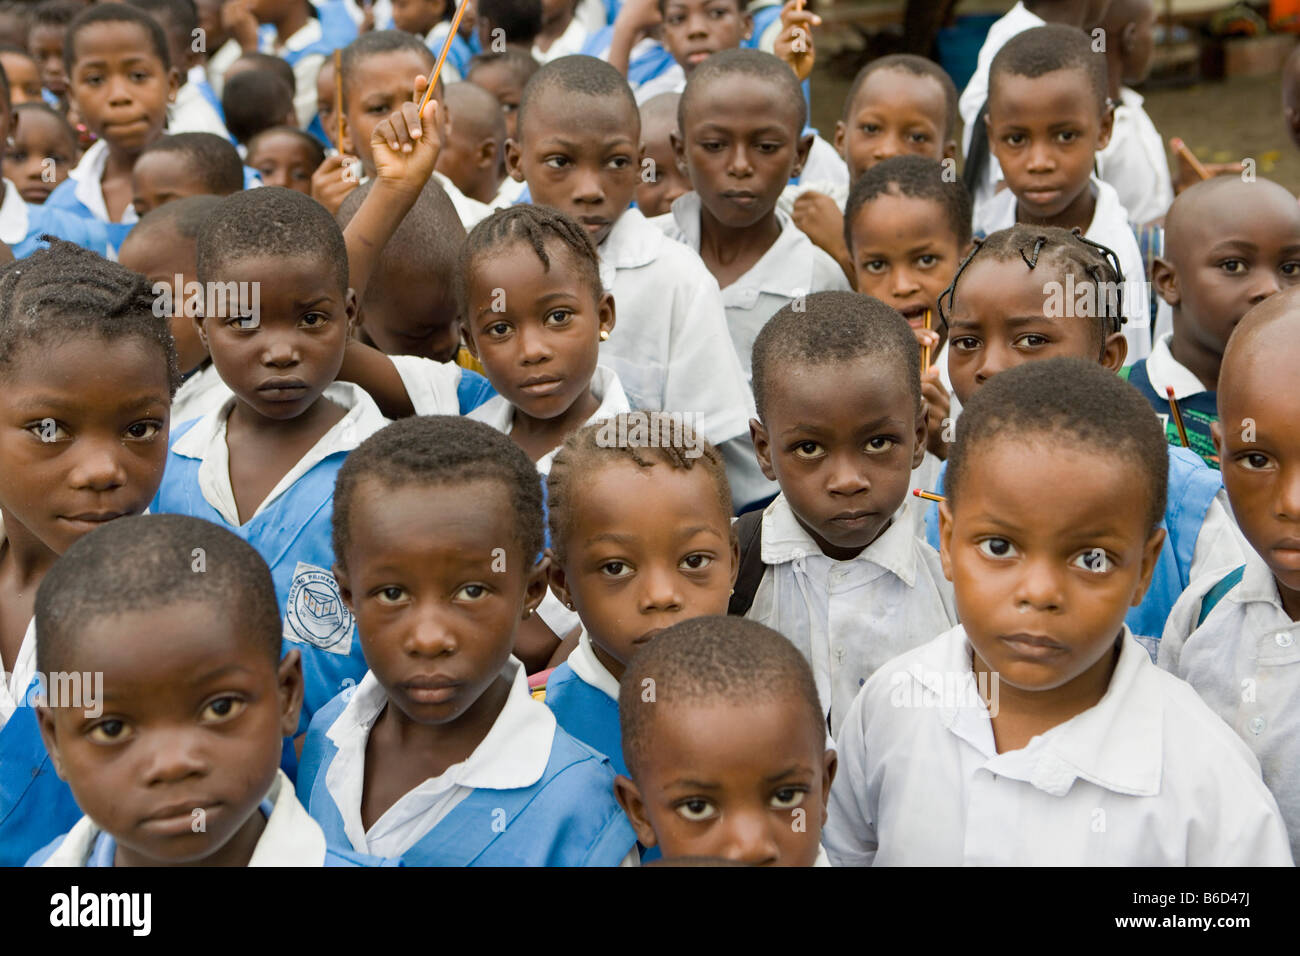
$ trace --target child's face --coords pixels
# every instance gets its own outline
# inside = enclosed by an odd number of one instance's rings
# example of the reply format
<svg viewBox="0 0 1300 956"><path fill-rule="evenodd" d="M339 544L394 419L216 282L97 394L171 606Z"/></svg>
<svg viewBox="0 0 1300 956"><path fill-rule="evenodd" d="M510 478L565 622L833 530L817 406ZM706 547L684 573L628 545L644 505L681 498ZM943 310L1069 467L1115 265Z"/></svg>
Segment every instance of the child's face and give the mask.
<svg viewBox="0 0 1300 956"><path fill-rule="evenodd" d="M249 150L246 161L248 165L258 170L264 185L288 188L310 195L311 178L316 168L313 154L308 144L302 141L300 137L284 132L262 134L257 140L254 148Z"/></svg>
<svg viewBox="0 0 1300 956"><path fill-rule="evenodd" d="M616 777L615 791L644 846L659 846L665 859L690 856L719 858L754 865L812 866L817 859L830 789L836 766L835 751L826 749L824 729L812 721L808 704L788 694L740 703L723 700L670 701L655 707L649 738L643 747L635 782L624 776Z"/></svg>
<svg viewBox="0 0 1300 956"><path fill-rule="evenodd" d="M979 661L1011 687L1024 691L1062 691L1077 679L1076 689L1089 686L1109 672L1114 647L1129 608L1141 602L1163 543L1164 531L1149 528L1147 496L1127 492L1148 485L1140 467L1118 456L1074 447L1071 441L1007 436L996 438L970 452L955 509L946 502L940 506L941 554L945 575L952 581L958 613Z"/></svg>
<svg viewBox="0 0 1300 956"><path fill-rule="evenodd" d="M12 139L14 144L6 153L3 164L4 176L15 183L25 202L42 204L56 186L67 178L70 170L77 160L76 144L65 124L45 112L36 110L25 110L17 113Z"/></svg>
<svg viewBox="0 0 1300 956"><path fill-rule="evenodd" d="M533 419L546 420L560 416L588 391L597 362L600 330L612 330L614 322L613 298L607 293L596 294L579 278L572 254L555 239L545 245L551 266L547 271L529 244L517 243L500 247L472 261L467 284L467 314L471 348L481 361L494 388L516 409Z"/></svg>
<svg viewBox="0 0 1300 956"><path fill-rule="evenodd" d="M736 0L667 0L663 5L662 43L674 59L688 75L707 57L722 50L737 48L750 33L752 22L750 15L742 11Z"/></svg>
<svg viewBox="0 0 1300 956"><path fill-rule="evenodd" d="M207 194L208 190L196 171L189 166L185 154L172 150L154 150L143 155L137 160L132 171L133 205L136 212L140 217L172 200Z"/></svg>
<svg viewBox="0 0 1300 956"><path fill-rule="evenodd" d="M400 50L367 56L356 63L347 89L347 98L344 104L346 119L344 130L346 152L359 158L367 175L373 176L375 172L370 140L375 126L412 98L414 78L418 75L427 75L431 72L427 59L414 51Z"/></svg>
<svg viewBox="0 0 1300 956"><path fill-rule="evenodd" d="M944 332L937 308L939 296L948 287L969 245L963 246L948 225L947 212L934 200L885 193L864 204L859 210L851 226L851 253L858 291L881 300L902 314L913 328L923 328L927 309L931 316L931 327L940 333L942 344Z"/></svg>
<svg viewBox="0 0 1300 956"><path fill-rule="evenodd" d="M203 277L204 282L247 283L246 303L257 293L258 308L252 316L236 314L242 310L228 306L223 316L198 317L194 321L222 380L230 387L240 402L262 417L279 421L292 420L307 411L335 379L341 366L346 343L356 315L356 299L351 289L340 289L331 271L316 257L277 259L271 263L260 257L228 259L220 265L219 276Z"/></svg>
<svg viewBox="0 0 1300 956"><path fill-rule="evenodd" d="M639 116L633 104L616 95L602 97L564 93L555 88L554 95L547 95L532 101L526 127L519 130L519 140L507 140L507 167L514 180L527 182L533 202L560 210L584 226L595 244L601 243L631 202L639 179L640 145Z"/></svg>
<svg viewBox="0 0 1300 956"><path fill-rule="evenodd" d="M474 68L469 80L493 94L501 105L506 125L506 134L509 139L517 138L516 124L518 107L521 99L523 86L516 71L504 62L491 62Z"/></svg>
<svg viewBox="0 0 1300 956"><path fill-rule="evenodd" d="M292 651L278 665L241 624L238 614L220 613L211 604L189 601L150 609L92 618L79 625L76 641L77 669L103 675L103 714L93 719L76 707L40 708L41 731L60 777L67 781L80 808L118 842L116 865L245 865L265 825L257 807L275 781L284 737L295 730L301 703L302 681L298 651Z"/></svg>
<svg viewBox="0 0 1300 956"><path fill-rule="evenodd" d="M751 434L760 467L767 478L778 482L798 521L829 558L851 560L884 531L906 496L913 468L920 464L925 445L925 419L901 370L869 356L826 365L791 365L769 388L762 422L751 420Z"/></svg>
<svg viewBox="0 0 1300 956"><path fill-rule="evenodd" d="M441 362L454 361L460 345L460 317L454 298L446 287L433 287L428 283L429 269L420 262L417 253L406 257L401 250L389 246L384 252L375 275L366 292L361 315L362 331L375 347L389 355L417 355Z"/></svg>
<svg viewBox="0 0 1300 956"><path fill-rule="evenodd" d="M696 616L725 614L738 567L738 544L731 530L730 511L724 508L706 468L675 469L662 461L644 469L629 459L610 460L590 474L576 479L582 484L567 530L563 565L552 566L552 584L561 601L572 601L600 659L615 677L620 679L630 657L661 630Z"/></svg>
<svg viewBox="0 0 1300 956"><path fill-rule="evenodd" d="M849 165L851 183L878 162L899 155L918 155L938 160L955 156L956 143L944 138L948 108L943 88L936 79L896 69L880 69L870 74L861 85L843 120L836 122L835 145Z"/></svg>
<svg viewBox="0 0 1300 956"><path fill-rule="evenodd" d="M1128 32L1121 38L1122 45L1122 83L1132 86L1140 84L1146 80L1150 74L1154 48L1153 28L1157 17L1154 2L1143 2L1135 20L1130 24Z"/></svg>
<svg viewBox="0 0 1300 956"><path fill-rule="evenodd" d="M4 372L0 395L0 500L6 532L12 538L19 526L56 554L61 554L76 540L111 518L142 513L158 489L166 458L170 399L167 368L160 345L135 337L112 341L84 334L61 342L20 349Z"/></svg>
<svg viewBox="0 0 1300 956"><path fill-rule="evenodd" d="M39 66L42 86L61 99L67 92L68 84L63 61L64 28L56 25L39 24L32 27L29 33L28 42L29 53Z"/></svg>
<svg viewBox="0 0 1300 956"><path fill-rule="evenodd" d="M105 22L89 25L78 32L75 43L75 61L70 80L71 92L79 113L91 131L119 150L136 154L160 136L166 123L166 106L177 90L177 73L163 66L142 26L132 23Z"/></svg>
<svg viewBox="0 0 1300 956"><path fill-rule="evenodd" d="M30 57L14 51L0 52L0 64L3 68L10 85L11 103L15 106L31 102L42 102L40 72L36 62Z"/></svg>
<svg viewBox="0 0 1300 956"><path fill-rule="evenodd" d="M546 561L535 564L516 542L514 505L507 489L499 480L485 479L443 485L409 484L392 487L371 476L354 489L349 518L350 545L335 572L345 600L355 615L366 661L394 706L412 723L441 726L473 714L474 706L497 679L514 646L515 633L525 613L536 607L545 593Z"/></svg>
<svg viewBox="0 0 1300 956"><path fill-rule="evenodd" d="M978 387L994 375L1028 361L1057 357L1073 357L1100 363L1118 373L1128 352L1122 332L1109 334L1099 354L1090 326L1094 318L1068 315L1048 316L1046 282L1065 283L1064 275L1044 262L1032 272L1019 259L1002 261L977 256L962 274L948 321L948 366L954 394L964 404Z"/></svg>
<svg viewBox="0 0 1300 956"><path fill-rule="evenodd" d="M437 24L442 17L445 6L444 0L392 0L392 16L395 28L408 33L424 36Z"/></svg>
<svg viewBox="0 0 1300 956"><path fill-rule="evenodd" d="M119 253L119 261L124 267L146 276L152 285L162 284L172 289L172 314L170 323L181 371L188 372L197 367L207 356L207 351L200 339L193 318L186 314L186 297L174 294L178 275L181 289L185 290L185 284L196 279L196 239L183 237L172 228L160 226L145 230L135 229L124 242Z"/></svg>
<svg viewBox="0 0 1300 956"><path fill-rule="evenodd" d="M781 191L802 168L812 144L812 137L801 137L796 106L784 101L776 84L737 74L712 78L707 93L695 98L683 117L683 128L673 141L679 159L685 163L692 184L706 211L723 225L733 228L748 228L771 215Z"/></svg>
<svg viewBox="0 0 1300 956"><path fill-rule="evenodd" d="M1090 89L1090 80L1081 69L1062 69L1036 77L998 75L989 96L988 135L991 149L1001 166L1005 180L1019 202L1018 218L1043 222L1064 215L1083 198L1093 169L1095 153L1109 143L1113 121L1113 110L1100 115Z"/></svg>
<svg viewBox="0 0 1300 956"><path fill-rule="evenodd" d="M671 140L671 134L676 128L676 119L660 113L647 121L643 113L642 126L642 155L652 163L653 178L647 181L643 175L637 186L635 196L638 207L646 217L652 217L668 213L674 200L692 190L690 181L678 167Z"/></svg>
<svg viewBox="0 0 1300 956"><path fill-rule="evenodd" d="M337 129L338 119L336 112L336 85L337 81L332 59L326 58L317 75L317 104L318 114L325 132L330 142L336 149L340 148Z"/></svg>

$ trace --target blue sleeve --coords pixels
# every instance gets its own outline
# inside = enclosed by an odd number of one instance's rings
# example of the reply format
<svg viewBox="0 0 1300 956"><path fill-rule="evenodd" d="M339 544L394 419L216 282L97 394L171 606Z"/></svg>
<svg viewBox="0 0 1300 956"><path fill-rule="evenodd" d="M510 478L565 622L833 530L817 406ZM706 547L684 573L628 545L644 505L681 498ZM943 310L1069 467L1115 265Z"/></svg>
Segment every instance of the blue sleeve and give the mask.
<svg viewBox="0 0 1300 956"><path fill-rule="evenodd" d="M59 836L43 847L32 854L23 866L27 867L40 867L46 862L61 845L68 835L66 833Z"/></svg>
<svg viewBox="0 0 1300 956"><path fill-rule="evenodd" d="M462 369L460 380L457 387L460 414L464 415L478 407L497 394L487 378L478 372L468 369Z"/></svg>

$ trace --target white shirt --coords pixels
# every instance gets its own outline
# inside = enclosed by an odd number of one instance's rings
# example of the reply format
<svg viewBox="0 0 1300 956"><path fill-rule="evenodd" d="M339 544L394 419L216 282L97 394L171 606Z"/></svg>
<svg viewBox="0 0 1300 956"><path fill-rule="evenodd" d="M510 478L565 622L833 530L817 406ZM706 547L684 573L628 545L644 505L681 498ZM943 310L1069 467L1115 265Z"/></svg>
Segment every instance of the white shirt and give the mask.
<svg viewBox="0 0 1300 956"><path fill-rule="evenodd" d="M841 725L865 680L889 660L928 641L952 627L957 619L951 585L944 577L938 553L916 535L906 500L886 530L856 558L840 561L827 557L798 521L783 493L766 508L762 521L761 557L767 567L746 616L783 633L809 661L832 735L838 739Z"/></svg>
<svg viewBox="0 0 1300 956"><path fill-rule="evenodd" d="M315 53L300 57L292 67L295 79L294 110L300 127L306 129L316 115L318 106L316 85L317 75L325 58L323 54ZM280 57L287 52L296 52L320 41L323 35L320 21L315 17L309 17L304 25L282 42L277 39L262 38L261 52Z"/></svg>
<svg viewBox="0 0 1300 956"><path fill-rule="evenodd" d="M168 106L167 133L172 134L187 132L208 132L229 140L229 134L220 115L200 90L197 83L206 81L206 74L202 66L193 66L187 73L187 81L179 88L175 101Z"/></svg>
<svg viewBox="0 0 1300 956"><path fill-rule="evenodd" d="M361 810L365 772L365 754L370 731L388 703L387 695L371 671L366 673L326 735L338 751L326 772L325 785L342 818L345 832L354 850L379 856L401 857L476 789L510 790L533 786L541 779L548 762L557 725L551 710L531 697L523 665L512 656L500 673L511 685L505 704L487 734L465 761L448 767L441 775L429 778L399 798L367 830L362 823Z"/></svg>
<svg viewBox="0 0 1300 956"><path fill-rule="evenodd" d="M753 344L758 334L775 313L797 298L816 292L831 290L849 291L851 287L842 269L830 255L818 247L778 208L775 212L780 231L775 241L746 273L721 290L730 334L748 381L752 381L751 365ZM701 199L696 192L688 192L674 201L670 212L649 220L669 237L683 243L698 254L701 243Z"/></svg>
<svg viewBox="0 0 1300 956"><path fill-rule="evenodd" d="M1224 576L1218 572L1193 581L1171 611L1159 648L1159 666L1188 681L1209 707L1231 726L1261 763L1264 780L1278 801L1289 832L1293 854L1300 853L1300 706L1300 626L1285 612L1272 571L1253 550L1247 555L1242 580L1215 605L1201 625L1197 626L1204 597Z"/></svg>
<svg viewBox="0 0 1300 956"><path fill-rule="evenodd" d="M804 192L815 191L828 195L843 212L851 186L847 164L831 144L819 135L814 137L814 141L798 183L785 186L778 200L777 209L787 214L792 214L795 199Z"/></svg>
<svg viewBox="0 0 1300 956"><path fill-rule="evenodd" d="M26 204L14 183L5 177L3 181L3 199L0 203L0 240L9 245L17 244L26 238L29 227L29 211Z"/></svg>
<svg viewBox="0 0 1300 956"><path fill-rule="evenodd" d="M12 671L0 675L0 730L4 727L18 707L27 705L26 692L35 674L36 648L35 622L34 617L28 625L13 664ZM0 516L0 548L6 540L2 516Z"/></svg>
<svg viewBox="0 0 1300 956"><path fill-rule="evenodd" d="M649 100L658 95L666 93L682 93L685 88L687 79L683 69L678 63L674 63L663 72L634 88L634 97L639 107Z"/></svg>
<svg viewBox="0 0 1300 956"><path fill-rule="evenodd" d="M1126 630L1108 690L1096 705L1032 739L1023 749L997 753L988 706L980 698L965 629L959 625L876 672L852 706L839 741L839 770L833 784L823 842L836 865L1091 865L1130 866L1292 865L1291 851L1277 805L1261 779L1255 757L1187 684L1158 669ZM989 681L984 688L995 701L996 684Z"/></svg>
<svg viewBox="0 0 1300 956"><path fill-rule="evenodd" d="M74 194L91 212L94 218L102 222L113 222L109 215L102 189L102 181L108 159L109 146L106 140L100 139L88 148L78 163L69 173L69 178L75 182ZM124 209L120 223L135 223L139 218L132 204L128 204Z"/></svg>
<svg viewBox="0 0 1300 956"><path fill-rule="evenodd" d="M542 65L560 57L580 53L587 40L590 31L580 18L575 14L562 34L553 41L550 47L546 51L542 51L535 43L532 47L531 52L533 59Z"/></svg>
<svg viewBox="0 0 1300 956"><path fill-rule="evenodd" d="M319 462L335 453L353 450L368 437L388 424L371 397L361 387L348 383L336 382L324 389L324 397L348 410L280 480L248 519L252 520ZM239 520L230 474L227 435L227 421L234 402L233 397L219 408L199 419L187 433L173 443L172 451L182 456L201 460L198 475L200 493L228 524L238 527L245 523Z"/></svg>
<svg viewBox="0 0 1300 956"><path fill-rule="evenodd" d="M1171 175L1162 138L1143 107L1144 97L1128 87L1120 87L1120 104L1115 106L1113 132L1107 147L1095 154L1100 178L1114 187L1122 204L1127 210L1133 222L1140 225L1165 215L1174 197Z"/></svg>
<svg viewBox="0 0 1300 956"><path fill-rule="evenodd" d="M571 653L567 661L576 676L585 683L600 691L617 703L619 697L620 683L597 658L589 635L584 628L580 635L578 644Z"/></svg>
<svg viewBox="0 0 1300 956"><path fill-rule="evenodd" d="M475 225L493 213L494 207L467 196L444 174L434 171L433 175L445 191L467 232Z"/></svg>
<svg viewBox="0 0 1300 956"><path fill-rule="evenodd" d="M1107 246L1117 257L1126 282L1123 288L1123 312L1127 320L1122 328L1128 344L1128 362L1135 362L1147 356L1151 350L1151 322L1144 262L1126 210L1121 204L1113 187L1093 175L1090 179L1096 198L1093 218L1083 236L1089 240ZM974 230L977 235L987 235L1016 225L1017 198L1010 189L1004 189L982 206L976 215Z"/></svg>
<svg viewBox="0 0 1300 956"><path fill-rule="evenodd" d="M239 43L231 38L209 56L204 68L209 84L219 98L222 96L225 72L235 61L241 57L243 52Z"/></svg>
<svg viewBox="0 0 1300 956"><path fill-rule="evenodd" d="M1198 377L1174 358L1171 353L1172 331L1156 340L1145 366L1148 377L1153 388L1161 396L1165 395L1167 386L1174 387L1174 397L1179 400L1207 391Z"/></svg>
<svg viewBox="0 0 1300 956"><path fill-rule="evenodd" d="M188 421L202 416L219 408L233 397L233 393L221 378L214 364L209 363L206 367L190 376L178 389L172 401L170 420L172 429Z"/></svg>
<svg viewBox="0 0 1300 956"><path fill-rule="evenodd" d="M273 801L273 808L248 863L249 867L319 867L325 865L326 839L322 829L297 800L293 784L282 770L277 769L276 777L266 797ZM92 854L96 841L102 831L89 817L83 816L68 834L59 847L42 865L46 867L84 867Z"/></svg>
<svg viewBox="0 0 1300 956"><path fill-rule="evenodd" d="M501 183L497 193L489 204L493 210L506 208L514 204L526 187L526 183L507 176Z"/></svg>
<svg viewBox="0 0 1300 956"><path fill-rule="evenodd" d="M453 362L438 362L421 356L407 355L388 355L400 378L416 415L460 415L458 386L462 376L462 369Z"/></svg>

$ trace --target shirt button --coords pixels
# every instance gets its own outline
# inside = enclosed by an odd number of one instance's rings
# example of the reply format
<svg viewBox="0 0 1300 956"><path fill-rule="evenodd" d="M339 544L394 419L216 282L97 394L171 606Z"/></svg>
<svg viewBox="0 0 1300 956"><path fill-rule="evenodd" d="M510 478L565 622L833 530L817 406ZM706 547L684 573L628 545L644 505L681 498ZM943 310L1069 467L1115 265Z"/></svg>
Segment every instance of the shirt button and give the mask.
<svg viewBox="0 0 1300 956"><path fill-rule="evenodd" d="M1292 646L1294 642L1294 635L1289 631L1285 631L1277 634L1275 639L1278 646L1284 648Z"/></svg>
<svg viewBox="0 0 1300 956"><path fill-rule="evenodd" d="M1266 723L1264 718L1261 716L1257 716L1249 721L1248 726L1251 732L1256 735L1261 734L1265 728Z"/></svg>

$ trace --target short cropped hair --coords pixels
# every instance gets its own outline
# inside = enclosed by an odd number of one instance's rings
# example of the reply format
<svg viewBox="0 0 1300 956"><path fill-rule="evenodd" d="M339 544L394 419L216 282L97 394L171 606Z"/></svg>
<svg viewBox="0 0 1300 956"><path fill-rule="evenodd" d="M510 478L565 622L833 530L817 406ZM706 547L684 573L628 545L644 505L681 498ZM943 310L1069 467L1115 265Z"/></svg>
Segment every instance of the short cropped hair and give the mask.
<svg viewBox="0 0 1300 956"><path fill-rule="evenodd" d="M241 190L244 185L243 165L236 148L227 140L214 134L205 132L188 132L164 136L144 149L141 155L158 152L176 153L184 157L187 167L195 174L207 193L214 196L224 196Z"/></svg>
<svg viewBox="0 0 1300 956"><path fill-rule="evenodd" d="M219 206L221 198L215 195L197 195L171 201L148 212L133 228L124 241L124 245L157 229L166 227L182 238L196 240L201 230Z"/></svg>
<svg viewBox="0 0 1300 956"><path fill-rule="evenodd" d="M254 70L271 73L281 78L296 95L296 78L292 68L287 61L279 57L255 51L241 54L227 69L227 74L236 64L243 63L251 64Z"/></svg>
<svg viewBox="0 0 1300 956"><path fill-rule="evenodd" d="M39 113L53 119L61 132L67 136L75 154L79 147L78 135L64 114L51 107L43 101L33 101L13 105L13 111L15 118L30 113ZM0 89L8 91L8 80L0 64ZM9 52L0 49L0 53Z"/></svg>
<svg viewBox="0 0 1300 956"><path fill-rule="evenodd" d="M535 465L508 436L481 422L457 416L418 416L401 419L374 433L346 458L336 480L332 520L332 538L335 561L344 569L350 543L351 508L358 484L372 478L389 489L418 485L429 487L456 485L482 480L499 481L510 496L516 540L530 565L543 549L542 485Z"/></svg>
<svg viewBox="0 0 1300 956"><path fill-rule="evenodd" d="M420 38L406 32L394 29L362 33L342 50L340 64L341 95L346 104L351 94L350 86L355 76L355 71L360 63L373 56L402 51L411 52L426 60L431 72L437 61L436 57ZM412 84L416 77L411 76Z"/></svg>
<svg viewBox="0 0 1300 956"><path fill-rule="evenodd" d="M619 99L625 102L634 121L639 128L639 113L634 95L624 76L611 65L593 56L571 55L557 58L539 68L528 81L523 90L517 114L516 138L522 139L526 112L537 99L555 89L562 94L577 94L594 97Z"/></svg>
<svg viewBox="0 0 1300 956"><path fill-rule="evenodd" d="M276 125L263 130L248 139L247 146L250 156L258 139L273 134L281 134L292 136L308 148L313 170L323 164L325 157L325 149L315 137L296 127L285 125Z"/></svg>
<svg viewBox="0 0 1300 956"><path fill-rule="evenodd" d="M485 51L472 57L469 63L466 79L472 82L472 76L477 69L499 63L511 70L518 79L521 90L541 66L532 56L529 51L516 46L507 45L503 51Z"/></svg>
<svg viewBox="0 0 1300 956"><path fill-rule="evenodd" d="M91 6L84 0L43 0L33 6L23 2L17 5L31 10L31 28L38 26L66 26L80 13Z"/></svg>
<svg viewBox="0 0 1300 956"><path fill-rule="evenodd" d="M970 455L1002 436L1020 443L1039 437L1133 464L1143 473L1147 527L1154 530L1165 514L1169 461L1165 434L1149 403L1135 387L1097 363L1075 358L1054 358L1024 363L995 376L974 393L958 418L955 443L950 447L944 488L950 509L959 508ZM1131 488L1115 488L1116 495L1133 493Z"/></svg>
<svg viewBox="0 0 1300 956"><path fill-rule="evenodd" d="M225 82L222 92L222 105L226 127L238 142L246 144L252 137L265 130L283 123L294 109L294 90L275 73L261 69L240 71Z"/></svg>
<svg viewBox="0 0 1300 956"><path fill-rule="evenodd" d="M192 602L204 605L212 618L239 615L240 632L255 641L273 662L280 660L281 624L275 589L267 563L251 545L227 529L201 519L175 514L126 516L104 524L75 542L51 568L38 589L35 608L37 668L44 674L75 666L77 637L90 620Z"/></svg>
<svg viewBox="0 0 1300 956"><path fill-rule="evenodd" d="M320 268L330 270L341 291L347 291L349 278L347 251L342 233L334 219L324 207L303 193L281 187L263 187L236 193L223 198L199 236L197 248L197 268L200 282L219 280L221 267L228 262L250 257L270 260L311 257L319 261Z"/></svg>
<svg viewBox="0 0 1300 956"><path fill-rule="evenodd" d="M698 465L709 476L724 516L732 513L731 491L721 453L687 422L671 413L656 411L634 411L616 415L609 419L587 425L568 437L555 457L547 480L548 514L552 550L558 560L563 562L574 514L582 508L580 492L584 480L599 470L601 466L616 461L629 461L645 470L661 464L672 470L690 470ZM644 445L603 441L601 436L609 430L618 435L633 435L642 426L649 441Z"/></svg>
<svg viewBox="0 0 1300 956"><path fill-rule="evenodd" d="M891 69L920 77L929 77L938 82L944 93L946 117L942 128L945 142L953 137L958 113L958 92L951 77L940 65L925 57L913 54L891 54L871 61L859 70L844 101L842 119L847 121L855 99L869 76L878 71Z"/></svg>
<svg viewBox="0 0 1300 956"><path fill-rule="evenodd" d="M144 30L153 54L158 58L166 71L172 67L167 37L156 19L142 10L125 3L97 3L76 14L68 25L64 40L63 55L65 69L70 76L75 68L76 37L84 30L97 24L114 23L125 23L138 25ZM39 23L40 10L38 6L37 13Z"/></svg>
<svg viewBox="0 0 1300 956"><path fill-rule="evenodd" d="M1061 24L1050 24L1022 32L1011 39L996 54L989 69L989 101L993 98L998 76L1007 75L1035 78L1061 70L1080 70L1087 79L1087 89L1094 97L1099 113L1105 111L1109 93L1108 74L1105 54L1094 52L1089 36L1078 28Z"/></svg>
<svg viewBox="0 0 1300 956"><path fill-rule="evenodd" d="M707 616L692 618L668 628L633 656L620 682L619 705L623 754L632 777L637 776L651 738L655 714L676 704L724 702L743 707L754 702L785 698L798 701L818 739L824 743L827 729L812 672L803 655L780 633L755 621L733 616ZM652 680L653 696L644 692Z"/></svg>
<svg viewBox="0 0 1300 956"><path fill-rule="evenodd" d="M685 118L692 102L704 95L702 91L711 80L737 73L774 84L779 87L784 99L795 108L797 117L797 134L801 134L807 122L808 109L800 82L788 65L771 53L745 48L735 48L720 51L711 55L695 68L688 80L678 105L678 124L680 129L686 130Z"/></svg>
<svg viewBox="0 0 1300 956"><path fill-rule="evenodd" d="M954 178L950 181L942 164L928 157L908 155L892 157L872 166L853 183L845 207L844 225L846 246L852 249L852 226L863 206L882 195L900 196L934 202L944 210L948 225L959 246L963 246L972 239L972 200L969 192L963 183Z"/></svg>
<svg viewBox="0 0 1300 956"><path fill-rule="evenodd" d="M761 330L755 340L752 351L753 391L760 421L764 418L766 403L774 386L793 364L823 366L868 356L892 364L906 380L918 411L921 406L920 361L916 340L906 319L891 307L868 295L845 291L823 291L813 293L778 310Z"/></svg>

